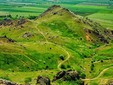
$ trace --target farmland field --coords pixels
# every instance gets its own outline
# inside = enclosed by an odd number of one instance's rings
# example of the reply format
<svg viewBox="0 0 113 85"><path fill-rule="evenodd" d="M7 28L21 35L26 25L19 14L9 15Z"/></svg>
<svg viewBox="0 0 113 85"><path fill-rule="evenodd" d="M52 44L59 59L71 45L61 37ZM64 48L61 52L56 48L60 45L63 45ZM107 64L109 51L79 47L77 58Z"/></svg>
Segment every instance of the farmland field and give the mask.
<svg viewBox="0 0 113 85"><path fill-rule="evenodd" d="M113 9L108 7L109 6L97 6L95 5L91 6L93 5L79 4L64 4L66 3L62 4L62 3L58 5L61 5L63 7L70 9L72 11L77 14L88 17L95 20L95 21L99 21L102 25L107 26L107 27L112 29L113 27L112 28L112 23L113 21L111 17L113 16L112 13L113 13ZM27 18L31 16L36 16L34 17L38 16L46 10L46 8L50 7L53 4L51 3L37 4L33 5L19 4L16 3L16 5L14 4L4 4L4 3L2 4L1 2L0 7L0 18L3 19L3 17L8 15L12 15L14 19L18 17L19 19L19 16L23 16L23 17ZM85 5L85 9L84 7Z"/></svg>

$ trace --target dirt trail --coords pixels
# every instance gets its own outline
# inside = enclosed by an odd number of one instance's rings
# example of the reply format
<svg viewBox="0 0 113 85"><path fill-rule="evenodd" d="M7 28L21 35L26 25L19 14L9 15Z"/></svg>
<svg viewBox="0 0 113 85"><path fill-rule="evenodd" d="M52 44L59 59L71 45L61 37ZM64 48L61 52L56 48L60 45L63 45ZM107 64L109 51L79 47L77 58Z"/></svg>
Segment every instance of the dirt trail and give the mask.
<svg viewBox="0 0 113 85"><path fill-rule="evenodd" d="M60 70L62 70L61 67L61 65L68 61L70 57L71 57L69 53L66 49L59 45L56 45L61 49L67 54L67 58L63 61L58 64L57 68ZM49 42L45 42L49 44L53 44L55 43Z"/></svg>
<svg viewBox="0 0 113 85"><path fill-rule="evenodd" d="M68 59L69 61L70 56L69 52L64 48L61 46L56 44L54 45L56 45L61 49L67 54L67 58L63 61L58 64L57 68L60 70L62 70L61 67L62 63L63 65ZM54 43L48 41L46 37L42 31L41 32L37 26L36 27L36 28L45 39L46 41L46 43L50 44L54 44ZM39 23L34 22L37 24Z"/></svg>
<svg viewBox="0 0 113 85"><path fill-rule="evenodd" d="M34 63L37 64L38 64L38 63L26 55L24 55L24 56Z"/></svg>
<svg viewBox="0 0 113 85"><path fill-rule="evenodd" d="M90 79L82 79L80 80L87 81L96 80L97 79L103 75L108 69L112 68L113 67L109 67L107 68L106 68L100 72L100 73L97 77Z"/></svg>
<svg viewBox="0 0 113 85"><path fill-rule="evenodd" d="M44 38L46 41L47 43L48 41L43 32L41 31L36 27L36 28L39 32Z"/></svg>
<svg viewBox="0 0 113 85"><path fill-rule="evenodd" d="M62 70L61 67L61 65L64 65L62 64L69 60L70 56L69 52L63 48L61 47L59 48L61 48L66 52L67 56L67 58L63 61L58 64L58 69L61 70Z"/></svg>

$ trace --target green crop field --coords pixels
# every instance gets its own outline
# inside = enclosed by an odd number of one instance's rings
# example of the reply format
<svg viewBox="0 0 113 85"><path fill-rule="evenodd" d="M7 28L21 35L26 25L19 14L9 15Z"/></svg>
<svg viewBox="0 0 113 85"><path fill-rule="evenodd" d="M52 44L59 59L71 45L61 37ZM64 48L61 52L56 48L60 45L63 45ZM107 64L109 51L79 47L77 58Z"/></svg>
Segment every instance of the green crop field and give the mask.
<svg viewBox="0 0 113 85"><path fill-rule="evenodd" d="M88 17L95 20L96 21L100 22L102 25L110 29L113 29L113 24L112 26L113 20L112 16L113 18L113 14L111 13L95 13L93 14L86 17Z"/></svg>

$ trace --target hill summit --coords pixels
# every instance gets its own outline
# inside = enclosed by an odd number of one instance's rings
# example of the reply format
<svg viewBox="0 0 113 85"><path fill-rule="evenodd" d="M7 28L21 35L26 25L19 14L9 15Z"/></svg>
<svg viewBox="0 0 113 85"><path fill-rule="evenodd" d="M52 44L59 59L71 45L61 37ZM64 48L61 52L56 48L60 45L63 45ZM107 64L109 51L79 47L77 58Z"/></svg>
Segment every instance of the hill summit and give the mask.
<svg viewBox="0 0 113 85"><path fill-rule="evenodd" d="M78 36L88 41L95 42L99 41L97 42L109 43L109 40L112 39L112 30L109 30L104 27L98 23L92 20L87 17L84 17L77 15L69 10L58 5L53 5L53 6L49 8L37 18L37 21L39 21L46 24L49 23L49 27L50 26L54 25L54 30L56 26L60 26L55 29L57 29L61 30L63 25L65 25L65 29L62 31L68 30L66 31L70 31L71 32L67 34L67 36L71 34L70 33L74 35L77 35L73 37L75 37Z"/></svg>

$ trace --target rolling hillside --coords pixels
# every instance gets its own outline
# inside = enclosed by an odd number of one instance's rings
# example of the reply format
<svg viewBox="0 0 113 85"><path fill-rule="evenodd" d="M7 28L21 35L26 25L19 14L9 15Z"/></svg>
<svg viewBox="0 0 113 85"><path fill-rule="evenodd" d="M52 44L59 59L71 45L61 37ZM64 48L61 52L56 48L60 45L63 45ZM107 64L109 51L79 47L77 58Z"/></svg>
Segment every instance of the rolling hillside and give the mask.
<svg viewBox="0 0 113 85"><path fill-rule="evenodd" d="M46 75L52 78L52 75L54 75L56 71L67 70L72 69L76 70L82 74L82 73L86 74L86 78L86 82L93 78L99 75L99 73L105 69L110 66L112 66L112 62L107 63L107 60L112 61L112 56L111 54L112 50L113 30L109 29L107 29L103 26L97 22L94 21L86 17L83 17L79 15L75 14L69 10L58 5L53 5L53 6L49 8L43 13L34 20L25 19L21 17L17 20L13 20L6 18L0 22L0 69L3 73L4 70L10 74L9 72L14 72L14 73L19 72L23 73L25 72L29 74L30 71L32 74L36 72L43 71L43 75ZM17 80L13 78L15 77L11 77L11 80L19 83L25 81L23 80ZM101 62L102 60L106 62L103 63L104 66L102 68ZM47 69L48 74L44 73ZM49 75L52 70L53 74L51 75ZM111 50L111 52L110 53L106 50ZM22 74L23 78L27 77ZM93 69L92 69L91 65L94 65ZM1 77L2 77L6 74L2 74ZM104 50L103 47L107 47ZM100 56L104 56L104 60L102 57ZM36 77L38 75L36 75L32 77ZM20 73L16 74L19 75L21 75ZM58 84L59 85L59 82L55 82ZM95 70L95 69L99 69L100 70ZM109 45L111 46L109 49ZM91 78L89 80L87 78ZM63 85L67 85L65 84L63 83ZM111 55L110 57L107 56ZM14 76L13 74L11 75Z"/></svg>

